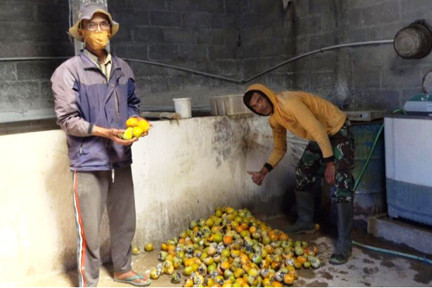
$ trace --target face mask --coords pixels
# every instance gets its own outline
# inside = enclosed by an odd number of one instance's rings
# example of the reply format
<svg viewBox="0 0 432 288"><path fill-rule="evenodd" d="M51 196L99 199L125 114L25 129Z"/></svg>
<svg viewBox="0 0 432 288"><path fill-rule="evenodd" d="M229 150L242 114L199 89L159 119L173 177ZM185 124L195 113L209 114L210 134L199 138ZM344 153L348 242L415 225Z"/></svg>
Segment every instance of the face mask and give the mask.
<svg viewBox="0 0 432 288"><path fill-rule="evenodd" d="M105 31L95 32L87 31L83 30L83 34L84 42L93 49L96 50L100 50L105 48L108 44L110 35L110 31Z"/></svg>

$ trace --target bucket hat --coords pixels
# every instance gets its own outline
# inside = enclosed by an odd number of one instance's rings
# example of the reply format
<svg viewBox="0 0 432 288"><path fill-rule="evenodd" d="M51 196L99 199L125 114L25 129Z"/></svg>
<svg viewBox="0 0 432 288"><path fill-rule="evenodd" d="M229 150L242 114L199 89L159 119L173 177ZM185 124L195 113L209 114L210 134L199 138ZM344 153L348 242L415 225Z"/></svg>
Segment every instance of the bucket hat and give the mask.
<svg viewBox="0 0 432 288"><path fill-rule="evenodd" d="M115 35L118 32L119 28L119 23L113 20L111 14L102 6L97 4L91 3L87 3L82 6L78 15L78 19L73 26L69 28L69 34L73 36L76 40L83 41L82 37L78 34L78 29L80 29L80 24L83 19L88 20L92 19L93 15L96 13L101 13L105 14L108 18L111 24L111 37Z"/></svg>

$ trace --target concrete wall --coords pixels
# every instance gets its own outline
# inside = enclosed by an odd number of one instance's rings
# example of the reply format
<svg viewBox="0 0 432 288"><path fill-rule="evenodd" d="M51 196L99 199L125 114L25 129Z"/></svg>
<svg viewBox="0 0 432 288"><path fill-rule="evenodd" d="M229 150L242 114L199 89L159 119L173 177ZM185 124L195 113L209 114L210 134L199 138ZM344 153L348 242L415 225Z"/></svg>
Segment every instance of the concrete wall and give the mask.
<svg viewBox="0 0 432 288"><path fill-rule="evenodd" d="M142 247L147 240L157 245L176 236L187 227L190 221L210 216L218 206L229 205L236 208L250 208L254 215L271 216L282 212L291 204L287 199L293 183L293 170L290 151L279 166L271 173L262 188L253 184L245 170L259 170L271 151L271 132L264 118L245 116L230 117L218 116L175 121L156 121L148 137L143 138L133 146L134 163L132 167L135 186L137 221L137 231L134 243ZM72 177L69 167L64 131L59 130L0 136L0 156L2 160L0 188L0 236L2 244L0 248L0 271L1 285L12 284L20 279L76 267L76 234L72 198ZM101 229L102 258L107 262L109 242L107 218L105 214Z"/></svg>

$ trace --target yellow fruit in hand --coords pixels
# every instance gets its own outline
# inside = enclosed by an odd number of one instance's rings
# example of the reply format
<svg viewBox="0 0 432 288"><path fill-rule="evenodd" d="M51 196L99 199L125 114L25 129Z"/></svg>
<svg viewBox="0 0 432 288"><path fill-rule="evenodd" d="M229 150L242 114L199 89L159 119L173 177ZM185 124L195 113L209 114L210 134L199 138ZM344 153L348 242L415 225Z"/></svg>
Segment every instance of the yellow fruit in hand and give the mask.
<svg viewBox="0 0 432 288"><path fill-rule="evenodd" d="M144 248L146 252L150 252L153 251L154 248L152 243L146 243Z"/></svg>
<svg viewBox="0 0 432 288"><path fill-rule="evenodd" d="M124 131L124 132L122 136L123 139L128 140L132 139L134 135L133 134L133 129L134 128L130 127L128 128Z"/></svg>
<svg viewBox="0 0 432 288"><path fill-rule="evenodd" d="M138 125L138 119L134 117L130 117L132 118L127 119L126 124L127 127L134 127Z"/></svg>
<svg viewBox="0 0 432 288"><path fill-rule="evenodd" d="M149 122L143 119L138 122L138 127L140 127L143 131L143 133L147 132L149 130L150 126Z"/></svg>
<svg viewBox="0 0 432 288"><path fill-rule="evenodd" d="M143 129L137 126L138 127L133 127L133 133L134 137L138 138L141 137L142 133L143 135Z"/></svg>

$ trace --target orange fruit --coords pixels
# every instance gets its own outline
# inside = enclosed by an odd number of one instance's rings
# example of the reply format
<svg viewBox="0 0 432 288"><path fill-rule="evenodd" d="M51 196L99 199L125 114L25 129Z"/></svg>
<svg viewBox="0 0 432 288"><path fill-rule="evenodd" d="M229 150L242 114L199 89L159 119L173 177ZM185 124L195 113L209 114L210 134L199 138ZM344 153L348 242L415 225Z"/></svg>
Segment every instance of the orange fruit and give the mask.
<svg viewBox="0 0 432 288"><path fill-rule="evenodd" d="M161 250L166 251L168 250L168 246L164 241L161 245Z"/></svg>
<svg viewBox="0 0 432 288"><path fill-rule="evenodd" d="M273 242L277 241L279 237L278 236L278 235L275 230L271 230L268 234L269 237L272 242Z"/></svg>
<svg viewBox="0 0 432 288"><path fill-rule="evenodd" d="M186 266L190 266L195 263L195 259L193 258L187 258L189 259L185 260L184 265Z"/></svg>
<svg viewBox="0 0 432 288"><path fill-rule="evenodd" d="M288 273L286 274L285 275L283 279L284 284L289 285L293 284L295 279L294 280L294 275Z"/></svg>
<svg viewBox="0 0 432 288"><path fill-rule="evenodd" d="M282 232L279 236L279 240L284 241L290 240L289 239L289 237L286 233Z"/></svg>
<svg viewBox="0 0 432 288"><path fill-rule="evenodd" d="M126 123L126 127L134 127L138 125L138 119L134 117L130 117L132 118L127 119Z"/></svg>
<svg viewBox="0 0 432 288"><path fill-rule="evenodd" d="M302 264L308 260L303 256L297 256L297 260Z"/></svg>
<svg viewBox="0 0 432 288"><path fill-rule="evenodd" d="M143 130L143 134L144 133L148 131L150 127L150 123L147 121L143 119L141 119L140 121L139 119L138 125L137 123L138 127L139 127Z"/></svg>
<svg viewBox="0 0 432 288"><path fill-rule="evenodd" d="M226 236L223 236L223 243L227 246L231 244L233 239L233 237L228 235L224 235Z"/></svg>
<svg viewBox="0 0 432 288"><path fill-rule="evenodd" d="M235 228L235 229L237 233L241 233L244 229L241 225L237 225Z"/></svg>
<svg viewBox="0 0 432 288"><path fill-rule="evenodd" d="M222 265L220 266L222 270L230 269L230 265L229 261L224 261L220 264Z"/></svg>

